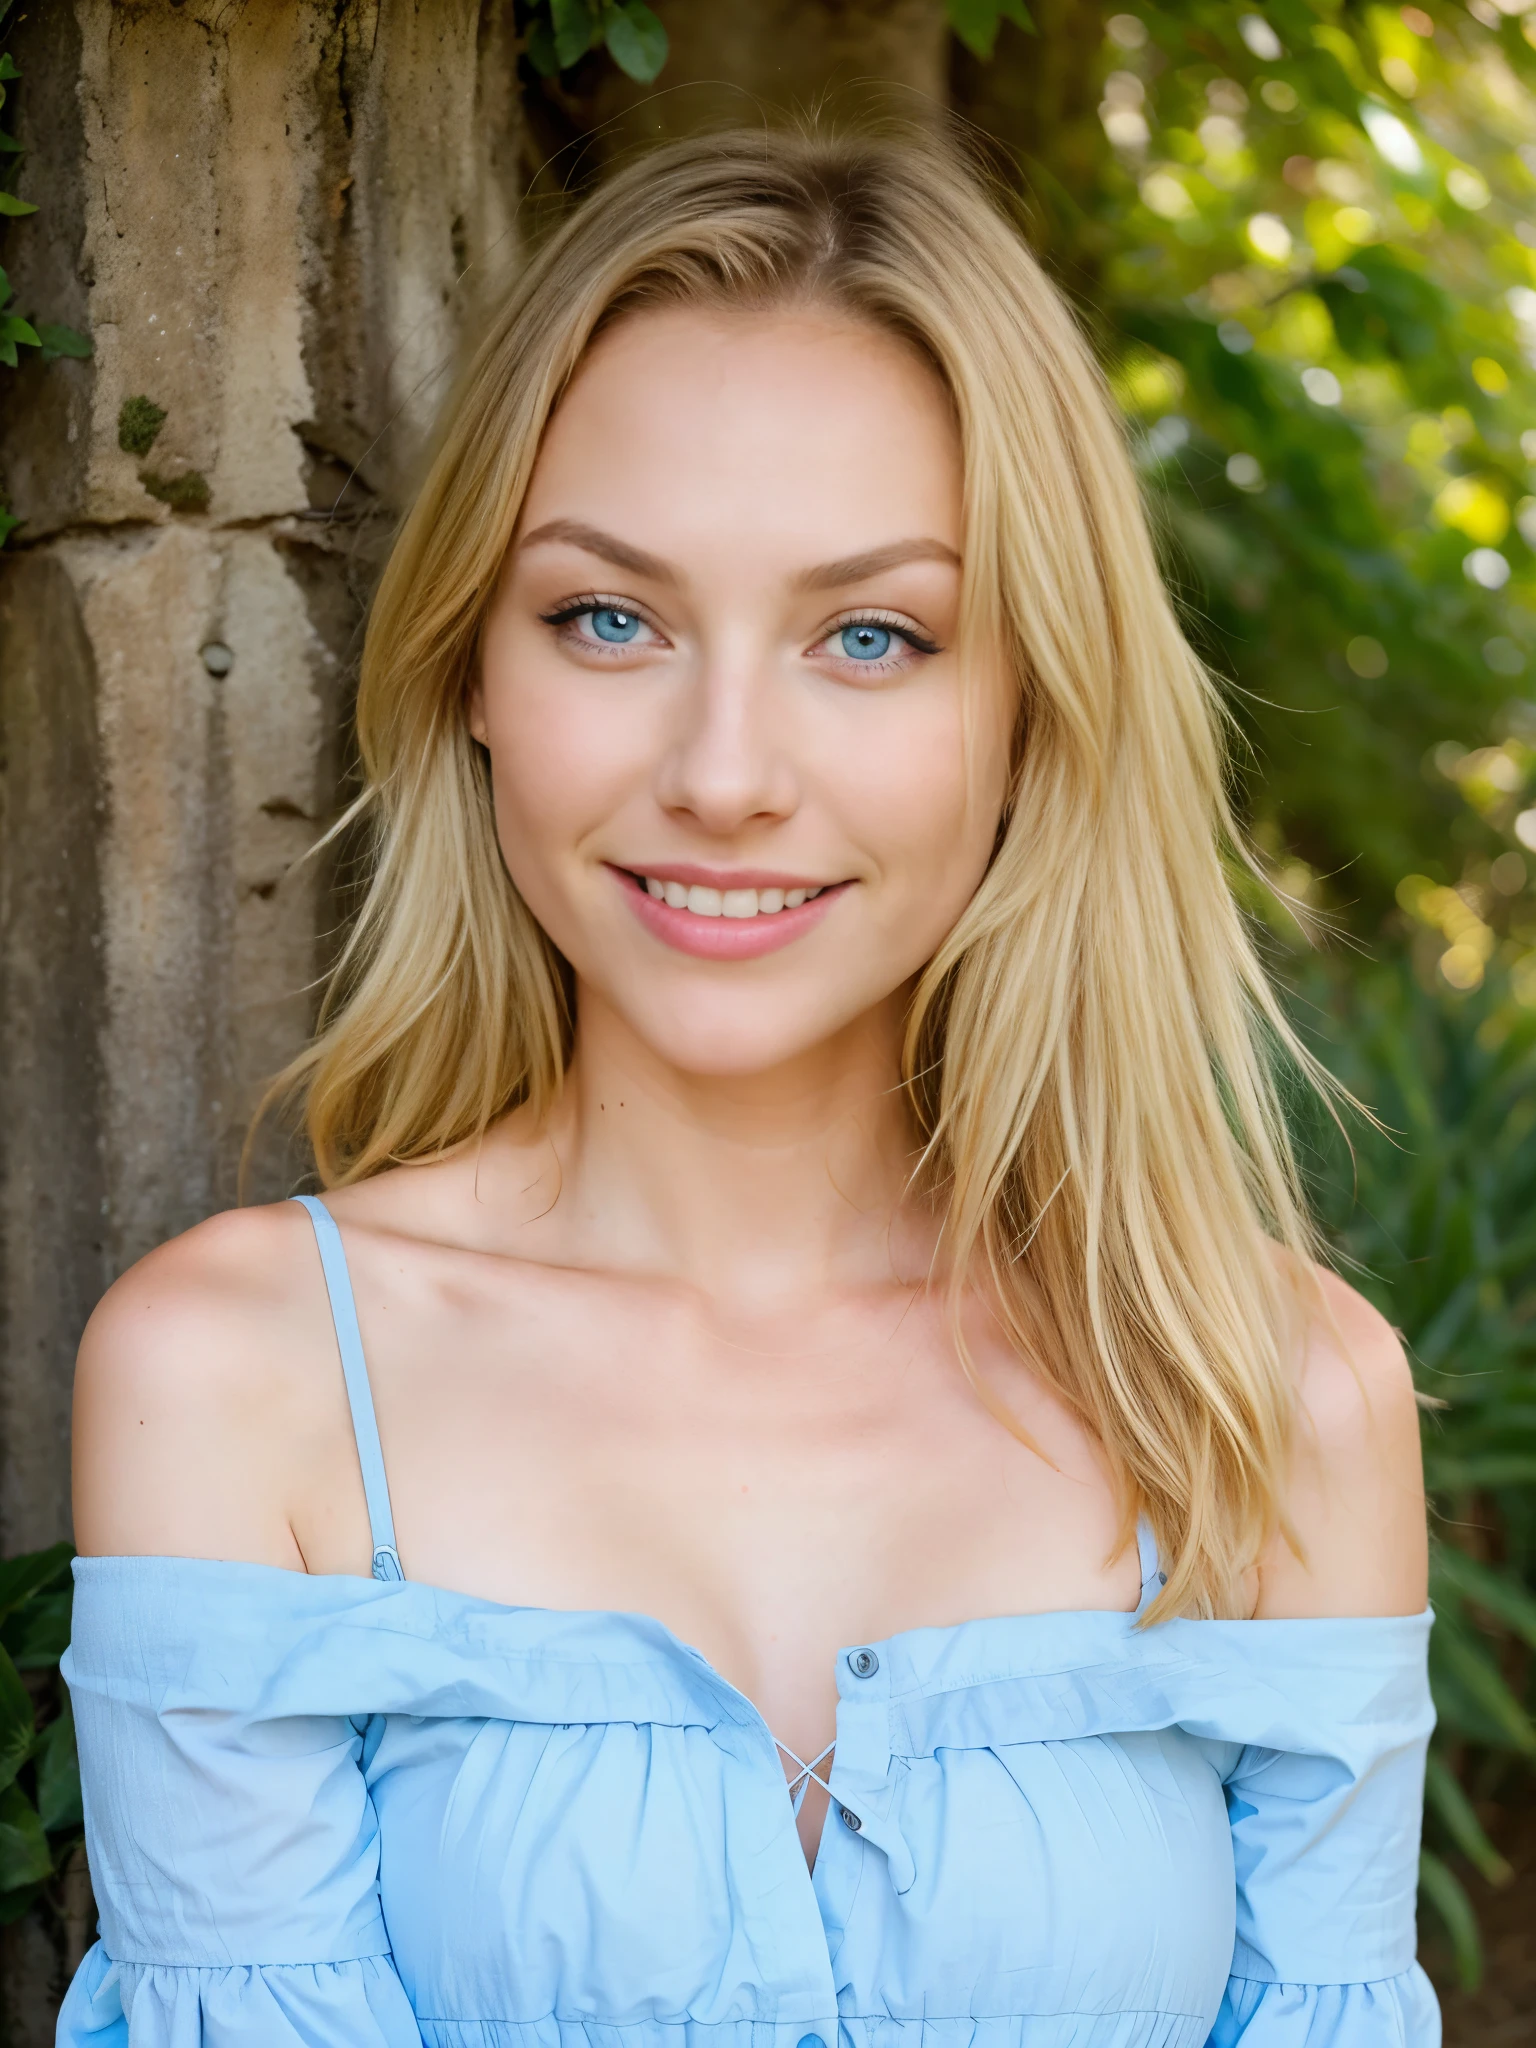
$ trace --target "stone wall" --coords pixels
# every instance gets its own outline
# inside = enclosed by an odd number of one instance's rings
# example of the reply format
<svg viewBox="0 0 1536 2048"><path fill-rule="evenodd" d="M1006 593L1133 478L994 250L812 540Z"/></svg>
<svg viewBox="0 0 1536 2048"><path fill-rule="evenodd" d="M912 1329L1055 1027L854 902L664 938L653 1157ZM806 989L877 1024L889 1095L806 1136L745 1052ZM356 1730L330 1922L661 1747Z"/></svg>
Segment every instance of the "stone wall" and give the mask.
<svg viewBox="0 0 1536 2048"><path fill-rule="evenodd" d="M919 116L944 104L948 39L942 0L658 0L673 49L658 90L633 86L597 54L558 84L519 83L512 0L54 0L23 15L13 35L26 194L43 210L11 227L4 255L20 305L89 333L95 355L8 375L0 490L27 523L0 558L0 1004L6 1030L0 1106L0 1552L67 1534L67 1410L71 1360L84 1318L111 1278L157 1243L234 1199L241 1141L264 1082L303 1042L337 911L325 859L306 859L345 788L349 686L367 592L466 338L518 263L527 194L543 220L604 160L666 134L868 91ZM301 1165L273 1138L254 1158L250 1194L283 1192Z"/></svg>
<svg viewBox="0 0 1536 2048"><path fill-rule="evenodd" d="M33 0L8 39L23 81L8 111L27 149L22 188L42 211L12 225L2 253L20 307L90 334L95 355L4 373L0 495L26 522L0 560L0 1555L68 1535L68 1408L74 1351L89 1311L113 1277L154 1245L236 1199L241 1142L266 1080L303 1044L342 905L327 860L307 857L346 796L350 691L367 595L465 342L520 260L529 212L547 221L603 160L657 137L873 83L913 111L942 103L947 46L943 0L656 0L674 51L658 94L630 85L596 56L558 85L518 77L513 0ZM0 1933L0 2043L44 2048L63 1979L94 1919L76 1866L53 1935L33 1916ZM254 1155L247 1195L267 1199L290 1189L304 1162L273 1136Z"/></svg>
<svg viewBox="0 0 1536 2048"><path fill-rule="evenodd" d="M5 257L20 301L91 335L92 360L31 365L12 380L2 455L5 497L27 522L0 561L0 716L6 743L0 798L0 948L6 1055L0 1077L0 1547L27 1548L68 1533L66 1411L73 1349L89 1309L111 1277L154 1244L235 1198L239 1144L263 1082L303 1041L331 918L328 868L305 855L336 808L344 776L348 690L365 592L467 329L517 261L522 158L510 8L467 0L52 0L13 35L27 192L43 211L12 229ZM165 417L149 447L120 446L122 405L147 398ZM253 1193L283 1190L295 1164L272 1145L255 1159Z"/></svg>

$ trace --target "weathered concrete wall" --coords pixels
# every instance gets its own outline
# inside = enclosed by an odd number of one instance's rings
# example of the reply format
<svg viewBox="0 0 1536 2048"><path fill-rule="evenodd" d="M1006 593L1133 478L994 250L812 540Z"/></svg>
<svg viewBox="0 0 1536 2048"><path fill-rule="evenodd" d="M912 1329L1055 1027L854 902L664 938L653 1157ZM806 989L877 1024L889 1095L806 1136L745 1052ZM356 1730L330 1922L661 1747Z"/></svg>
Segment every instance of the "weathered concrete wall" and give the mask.
<svg viewBox="0 0 1536 2048"><path fill-rule="evenodd" d="M12 37L26 193L42 211L12 227L3 256L22 306L90 333L94 359L31 365L7 380L0 491L27 523L0 558L0 1343L0 1551L37 1547L69 1532L67 1427L73 1353L86 1316L111 1278L153 1245L234 1199L240 1140L266 1079L303 1043L335 913L328 867L304 856L337 808L345 777L348 697L363 605L440 396L480 307L517 263L522 140L508 0L53 0L25 15ZM30 1916L0 1937L0 2037L12 2048L49 2042L70 1937ZM135 454L119 445L119 412L127 398L148 398L166 417L151 446ZM276 1136L256 1156L253 1194L285 1192L301 1163Z"/></svg>
<svg viewBox="0 0 1536 2048"><path fill-rule="evenodd" d="M3 976L4 1058L0 1078L0 1250L5 1260L3 1433L0 1437L0 1492L16 1503L20 1540L43 1542L67 1530L68 1331L80 1329L106 1277L100 1026L104 1007L98 841L102 819L94 660L70 578L62 563L41 551L11 563L0 585L0 725L5 747L0 786L0 972Z"/></svg>
<svg viewBox="0 0 1536 2048"><path fill-rule="evenodd" d="M0 982L8 1033L0 1087L0 1549L38 1545L67 1531L66 1419L71 1358L83 1319L109 1279L152 1246L233 1199L241 1139L264 1082L303 1041L333 914L326 863L302 858L339 804L352 662L365 595L465 337L519 260L519 203L552 121L601 156L682 130L869 84L916 110L942 104L948 47L943 0L659 0L673 44L660 94L632 85L596 56L561 86L519 91L513 0L54 0L22 17L14 38L27 194L43 211L11 228L4 256L21 304L91 334L90 362L31 363L9 381L0 488L27 523L0 561L0 709L8 744L0 798ZM257 1157L253 1194L290 1186L298 1161L275 1137ZM165 415L151 442L122 446L122 406L143 399Z"/></svg>
<svg viewBox="0 0 1536 2048"><path fill-rule="evenodd" d="M96 354L8 375L0 431L0 495L27 521L0 561L0 1552L39 1546L69 1532L67 1412L74 1349L88 1312L115 1274L154 1245L235 1199L239 1144L265 1081L302 1045L338 910L327 866L303 857L338 808L346 778L350 683L366 595L465 339L520 259L519 206L544 157L576 141L540 184L554 194L593 160L671 132L816 102L826 88L881 81L919 109L943 101L944 0L657 0L674 44L660 99L593 58L560 87L519 87L513 0L50 0L23 13L9 41L23 78L16 106L35 218L12 224L3 253L21 307L89 332ZM69 1936L32 1915L0 1934L0 2041L13 2048L49 2042ZM302 1162L276 1138L256 1156L252 1195L286 1192ZM136 398L164 411L152 443L121 446L120 412Z"/></svg>
<svg viewBox="0 0 1536 2048"><path fill-rule="evenodd" d="M93 360L29 365L12 383L0 462L6 498L27 523L0 562L0 710L7 742L0 815L6 1056L0 1078L0 1254L5 1350L0 1376L0 1547L25 1548L68 1532L66 1426L71 1357L85 1315L113 1274L168 1235L233 1199L240 1140L264 1081L303 1042L330 919L326 864L302 858L339 802L351 663L366 590L467 329L517 261L521 158L511 6L485 0L53 0L14 35L27 193L43 210L11 230L5 258L20 301L91 334ZM150 447L120 446L120 408L137 397L166 415ZM296 1163L276 1144L257 1159L256 1193L286 1187Z"/></svg>

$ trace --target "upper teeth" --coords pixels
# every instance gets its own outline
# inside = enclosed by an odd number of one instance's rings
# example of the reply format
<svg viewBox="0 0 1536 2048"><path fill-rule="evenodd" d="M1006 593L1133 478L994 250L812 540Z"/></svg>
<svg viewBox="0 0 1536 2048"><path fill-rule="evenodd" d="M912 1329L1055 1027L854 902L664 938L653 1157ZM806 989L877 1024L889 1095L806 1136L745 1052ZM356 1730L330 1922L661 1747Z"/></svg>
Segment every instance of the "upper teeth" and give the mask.
<svg viewBox="0 0 1536 2048"><path fill-rule="evenodd" d="M699 885L687 886L677 882L644 877L644 886L651 897L676 909L684 909L698 916L749 919L761 913L772 914L786 908L795 908L822 893L822 887L781 889L777 888L720 890Z"/></svg>

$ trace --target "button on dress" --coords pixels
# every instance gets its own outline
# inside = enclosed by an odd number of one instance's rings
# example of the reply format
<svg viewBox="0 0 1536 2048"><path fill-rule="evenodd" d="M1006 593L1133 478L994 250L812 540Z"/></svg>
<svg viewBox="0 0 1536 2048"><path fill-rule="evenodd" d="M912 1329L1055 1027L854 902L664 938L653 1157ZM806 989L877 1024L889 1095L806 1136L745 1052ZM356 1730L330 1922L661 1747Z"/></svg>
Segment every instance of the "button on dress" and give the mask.
<svg viewBox="0 0 1536 2048"><path fill-rule="evenodd" d="M990 2048L1432 2048L1440 2039L1435 1997L1413 1956L1419 1817L1431 1709L1425 1667L1430 1616L1136 1624L1158 1590L1157 1555L1144 1529L1138 1614L1058 1611L915 1630L841 1651L830 1802L813 1869L807 1870L775 1738L751 1703L662 1625L642 1615L510 1607L402 1579L340 1233L313 1200L375 1535L373 1579L168 1556L77 1559L74 1636L64 1664L76 1718L100 1936L73 1979L58 2026L60 2048Z"/></svg>

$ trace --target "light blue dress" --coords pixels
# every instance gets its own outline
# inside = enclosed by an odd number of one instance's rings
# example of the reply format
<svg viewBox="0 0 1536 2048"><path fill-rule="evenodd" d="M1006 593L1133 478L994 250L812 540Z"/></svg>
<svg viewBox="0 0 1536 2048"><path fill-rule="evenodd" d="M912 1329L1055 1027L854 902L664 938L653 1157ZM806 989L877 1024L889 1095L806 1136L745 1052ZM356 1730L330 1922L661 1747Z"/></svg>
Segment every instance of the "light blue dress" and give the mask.
<svg viewBox="0 0 1536 2048"><path fill-rule="evenodd" d="M643 1615L516 1608L403 1580L340 1235L313 1201L377 1544L373 1580L168 1556L80 1559L68 1677L77 1721L100 1934L68 1992L57 2040L71 2048L867 2048L1434 2048L1438 2008L1413 1953L1422 1764L1432 1717L1424 1667L1430 1617L1134 1624L1113 1612L1041 1613L915 1630L841 1652L831 1802L813 1872L807 1872L776 1741L755 1708L694 1651ZM1143 1609L1157 1592L1156 1552L1143 1536Z"/></svg>

